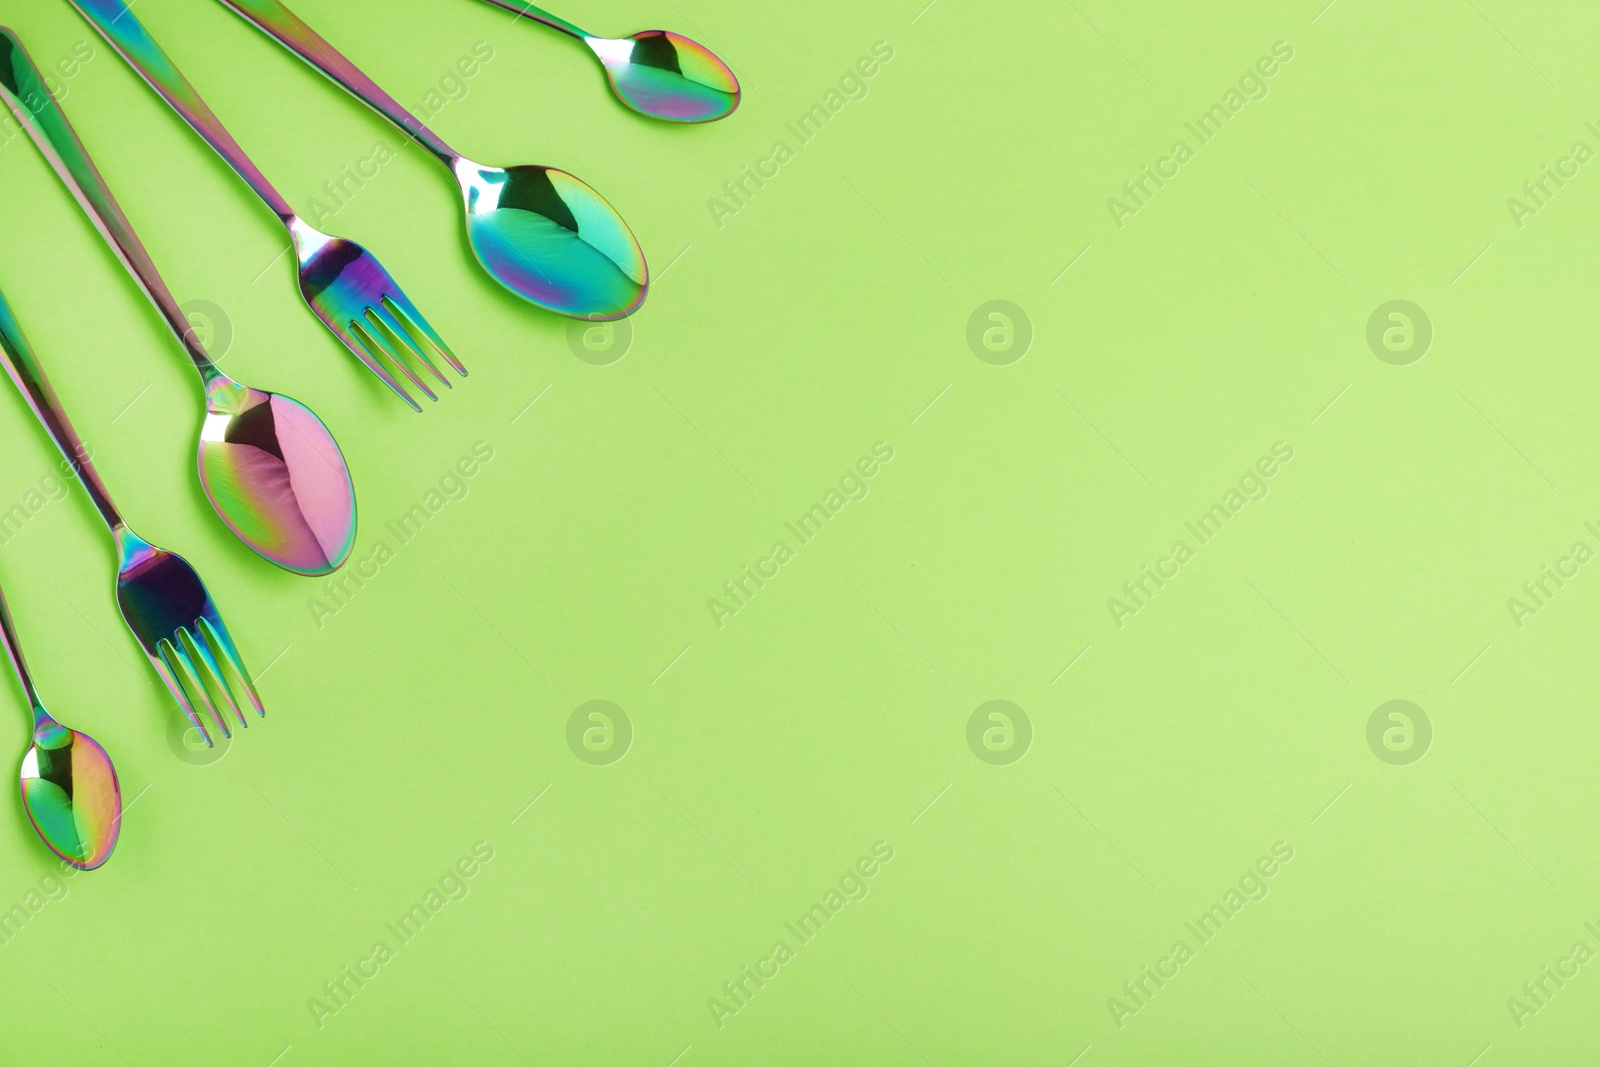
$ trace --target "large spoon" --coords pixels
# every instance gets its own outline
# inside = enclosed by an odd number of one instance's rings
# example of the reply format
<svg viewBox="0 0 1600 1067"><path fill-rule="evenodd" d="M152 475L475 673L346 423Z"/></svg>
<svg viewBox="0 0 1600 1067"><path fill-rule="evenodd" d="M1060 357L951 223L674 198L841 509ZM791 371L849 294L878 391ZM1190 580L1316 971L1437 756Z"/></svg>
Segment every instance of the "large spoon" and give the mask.
<svg viewBox="0 0 1600 1067"><path fill-rule="evenodd" d="M519 0L486 0L495 5L582 41L602 64L612 90L622 103L648 117L679 123L702 123L725 118L738 107L741 89L734 74L714 53L697 42L670 31L646 30L618 40L596 36L551 13Z"/></svg>
<svg viewBox="0 0 1600 1067"><path fill-rule="evenodd" d="M622 318L642 305L648 286L648 269L642 252L623 219L599 194L571 174L546 166L489 167L460 155L278 0L220 0L408 134L454 173L464 198L468 239L479 262L500 284L533 303L571 317L601 321ZM95 16L95 23L111 38L117 34L116 22ZM95 7L120 7L123 0L96 0ZM82 11L85 0L72 0Z"/></svg>
<svg viewBox="0 0 1600 1067"><path fill-rule="evenodd" d="M31 823L48 848L65 862L83 871L98 868L109 859L119 836L122 810L119 783L112 762L99 744L88 735L63 727L46 712L27 666L8 606L0 591L0 639L33 712L33 742L23 760L20 778L21 796Z"/></svg>
<svg viewBox="0 0 1600 1067"><path fill-rule="evenodd" d="M242 385L221 372L209 356L31 59L11 32L0 27L0 95L183 346L204 384L206 412L198 447L198 469L203 488L217 514L239 539L269 561L300 575L325 575L337 569L349 557L355 538L355 497L347 465L331 434L313 412L292 398Z"/></svg>

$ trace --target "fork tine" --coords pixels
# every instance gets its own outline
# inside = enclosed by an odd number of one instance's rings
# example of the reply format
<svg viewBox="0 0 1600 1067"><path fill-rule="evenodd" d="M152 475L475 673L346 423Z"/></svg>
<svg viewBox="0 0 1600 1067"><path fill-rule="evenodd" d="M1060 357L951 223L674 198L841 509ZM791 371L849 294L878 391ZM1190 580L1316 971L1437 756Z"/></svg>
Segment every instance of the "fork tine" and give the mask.
<svg viewBox="0 0 1600 1067"><path fill-rule="evenodd" d="M265 716L264 706L252 680L225 625L219 617L215 623L209 618L203 617L198 621L198 625L207 637L209 643L218 650L231 668L259 716Z"/></svg>
<svg viewBox="0 0 1600 1067"><path fill-rule="evenodd" d="M213 693L223 698L242 726L248 728L248 722L241 710L224 674L221 670L203 631L196 628L196 630L180 630L180 637L185 638L193 647L192 654L198 656L206 669L202 678L202 685L210 681Z"/></svg>
<svg viewBox="0 0 1600 1067"><path fill-rule="evenodd" d="M422 408L412 397L390 374L374 351L369 346L365 338L356 334L357 325L353 320L347 328L335 327L330 320L325 320L337 337L358 359L366 368L382 380L387 386L416 411L420 412Z"/></svg>
<svg viewBox="0 0 1600 1067"><path fill-rule="evenodd" d="M425 349L403 326L386 303L380 301L369 307L368 314L382 324L393 337L408 350L447 388L451 388L451 383L439 369ZM395 352L396 358L402 357L403 353Z"/></svg>
<svg viewBox="0 0 1600 1067"><path fill-rule="evenodd" d="M159 655L149 657L152 665L180 706L186 717L202 738L208 747L214 747L214 743L206 726L196 713L183 688L179 685L173 672L173 666L167 660L164 642L158 649Z"/></svg>
<svg viewBox="0 0 1600 1067"><path fill-rule="evenodd" d="M426 382L422 380L384 337L380 328L366 316L371 314L369 309L364 315L351 321L349 328L351 333L366 350L374 361L386 361L393 364L416 387L431 400L437 401L438 397ZM420 407L415 401L411 401L413 408L420 411Z"/></svg>
<svg viewBox="0 0 1600 1067"><path fill-rule="evenodd" d="M204 678L181 639L185 631L179 630L169 642L175 658L182 668L182 679L198 709L202 706L208 711L223 733L224 737L232 739L231 729L225 717L217 708L213 696L204 684Z"/></svg>
<svg viewBox="0 0 1600 1067"><path fill-rule="evenodd" d="M185 649L173 638L162 639L158 647L172 674L184 691L197 716L201 708L209 712L226 738L232 738L231 730L223 717L218 713L210 696L199 681L197 672Z"/></svg>
<svg viewBox="0 0 1600 1067"><path fill-rule="evenodd" d="M469 373L449 347L402 291L396 286L383 300L391 305L396 315L424 336L444 357L460 375L465 376Z"/></svg>

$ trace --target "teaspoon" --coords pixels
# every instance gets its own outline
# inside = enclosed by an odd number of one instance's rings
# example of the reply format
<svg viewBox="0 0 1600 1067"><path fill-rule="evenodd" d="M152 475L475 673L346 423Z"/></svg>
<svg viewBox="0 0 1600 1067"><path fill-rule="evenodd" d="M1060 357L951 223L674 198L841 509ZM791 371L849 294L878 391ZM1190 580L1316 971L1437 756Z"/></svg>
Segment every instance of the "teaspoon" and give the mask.
<svg viewBox="0 0 1600 1067"><path fill-rule="evenodd" d="M23 760L20 775L21 796L31 824L49 849L68 864L83 871L98 868L109 859L119 835L122 809L118 779L110 758L93 738L60 725L43 707L25 660L8 605L0 591L0 639L31 708L33 719L33 741Z"/></svg>
<svg viewBox="0 0 1600 1067"><path fill-rule="evenodd" d="M478 164L459 154L278 0L220 0L395 125L453 171L464 197L468 238L477 259L493 278L516 294L540 306L570 317L602 321L623 318L641 306L648 288L648 266L633 234L612 206L578 178L559 169L542 166L495 167Z"/></svg>
<svg viewBox="0 0 1600 1067"><path fill-rule="evenodd" d="M670 31L646 30L618 40L596 36L553 14L519 0L486 0L495 5L582 41L602 64L613 92L624 105L651 118L680 123L702 123L725 118L738 107L741 89L735 75L715 54L699 43Z"/></svg>
<svg viewBox="0 0 1600 1067"><path fill-rule="evenodd" d="M266 559L294 573L316 576L331 573L344 563L353 548L356 524L354 489L344 457L323 422L307 408L291 398L238 383L217 368L156 269L147 252L26 51L11 32L0 27L0 95L177 338L197 370L204 387L206 411L198 447L198 471L203 488L217 515L241 541Z"/></svg>

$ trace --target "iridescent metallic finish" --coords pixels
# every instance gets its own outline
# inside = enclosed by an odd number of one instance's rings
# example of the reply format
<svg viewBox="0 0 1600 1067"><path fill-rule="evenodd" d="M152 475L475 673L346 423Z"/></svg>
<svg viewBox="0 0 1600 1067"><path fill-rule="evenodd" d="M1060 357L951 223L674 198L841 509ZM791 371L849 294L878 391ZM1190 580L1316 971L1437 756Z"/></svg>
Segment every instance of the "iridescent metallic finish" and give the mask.
<svg viewBox="0 0 1600 1067"><path fill-rule="evenodd" d="M225 736L232 737L228 720L219 712L218 703L231 710L241 724L247 725L241 693L260 716L265 714L263 706L227 628L199 576L182 557L150 545L131 530L121 516L4 297L0 293L0 362L81 482L113 536L119 556L116 597L125 622L192 725L210 746L211 734L196 709L208 710Z"/></svg>
<svg viewBox="0 0 1600 1067"><path fill-rule="evenodd" d="M105 864L114 849L120 832L122 806L117 774L104 749L90 736L64 727L46 712L27 666L5 596L0 591L0 638L33 714L33 741L21 765L20 788L25 809L36 832L53 853L76 869L93 870Z"/></svg>
<svg viewBox="0 0 1600 1067"><path fill-rule="evenodd" d="M648 268L636 239L616 211L590 187L564 171L541 166L488 167L461 156L278 0L220 0L397 126L450 169L462 189L469 242L480 264L507 289L540 306L570 317L603 321L624 317L640 307L648 290ZM72 0L80 7L91 2L105 6L122 0Z"/></svg>
<svg viewBox="0 0 1600 1067"><path fill-rule="evenodd" d="M653 118L682 123L699 123L723 119L737 108L741 94L736 77L718 57L696 41L668 31L652 30L638 32L625 39L585 38L586 43L603 64L615 95L632 109Z"/></svg>
<svg viewBox="0 0 1600 1067"><path fill-rule="evenodd" d="M439 399L424 374L450 389L451 383L433 359L436 351L458 375L467 375L463 365L373 255L355 242L326 235L300 218L248 157L196 91L121 0L74 0L74 4L138 73L160 94L272 210L289 231L298 262L298 279L303 298L324 324L359 361L416 411L422 410L405 383L433 401Z"/></svg>
<svg viewBox="0 0 1600 1067"><path fill-rule="evenodd" d="M651 118L680 123L702 123L724 118L738 108L740 89L736 76L713 52L697 42L670 31L648 30L620 39L597 37L538 7L515 0L487 0L497 6L581 40L602 63L614 94L628 107Z"/></svg>
<svg viewBox="0 0 1600 1067"><path fill-rule="evenodd" d="M0 94L171 329L194 364L205 388L206 412L198 448L198 469L203 488L220 518L245 544L271 562L298 574L320 576L336 570L350 555L356 530L354 489L342 454L325 426L308 409L291 399L239 385L215 366L24 49L10 32L0 28Z"/></svg>

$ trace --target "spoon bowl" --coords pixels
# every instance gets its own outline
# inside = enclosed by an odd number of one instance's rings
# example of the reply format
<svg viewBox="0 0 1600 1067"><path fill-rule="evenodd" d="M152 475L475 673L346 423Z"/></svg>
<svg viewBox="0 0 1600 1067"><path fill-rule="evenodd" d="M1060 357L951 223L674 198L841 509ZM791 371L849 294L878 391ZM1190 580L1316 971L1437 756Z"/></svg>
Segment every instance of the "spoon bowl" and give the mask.
<svg viewBox="0 0 1600 1067"><path fill-rule="evenodd" d="M18 42L0 27L0 96L179 341L203 382L206 413L199 448L199 470L204 490L218 516L247 546L270 561L301 575L325 575L343 564L353 546L355 515L353 487L342 455L322 421L297 401L237 384L218 369L39 72ZM127 56L138 54L171 66L121 0L84 0L80 9ZM338 298L337 268L327 271L321 295ZM182 77L174 70L151 84L176 84ZM295 216L285 207L285 225Z"/></svg>
<svg viewBox="0 0 1600 1067"><path fill-rule="evenodd" d="M704 123L724 118L736 109L740 100L740 86L734 74L715 54L697 42L670 31L646 30L621 39L586 37L582 39L604 66L612 91L623 104L650 118L681 123Z"/></svg>
<svg viewBox="0 0 1600 1067"><path fill-rule="evenodd" d="M103 748L89 736L63 727L46 712L28 666L9 606L0 592L0 642L30 708L33 721L33 742L23 758L20 774L20 789L24 808L39 837L55 855L79 870L97 869L109 859L119 835L122 809L117 773ZM9 310L0 297L0 326L9 321Z"/></svg>
<svg viewBox="0 0 1600 1067"><path fill-rule="evenodd" d="M114 849L120 832L121 810L120 788L114 766L103 748L91 736L61 726L39 708L33 742L23 759L20 778L21 795L29 820L47 847L61 859L79 870L93 870L105 864Z"/></svg>
<svg viewBox="0 0 1600 1067"><path fill-rule="evenodd" d="M198 463L201 483L217 514L239 539L263 557L291 572L309 576L328 575L344 563L353 548L356 529L355 494L346 462L330 432L314 413L291 398L239 384L217 371L206 388L206 415L199 444Z"/></svg>
<svg viewBox="0 0 1600 1067"><path fill-rule="evenodd" d="M542 166L488 167L460 158L453 167L464 196L468 240L479 263L499 282L527 300L567 316L602 321L619 319L639 309L648 291L648 268L638 243L618 213L593 189L566 171Z"/></svg>

